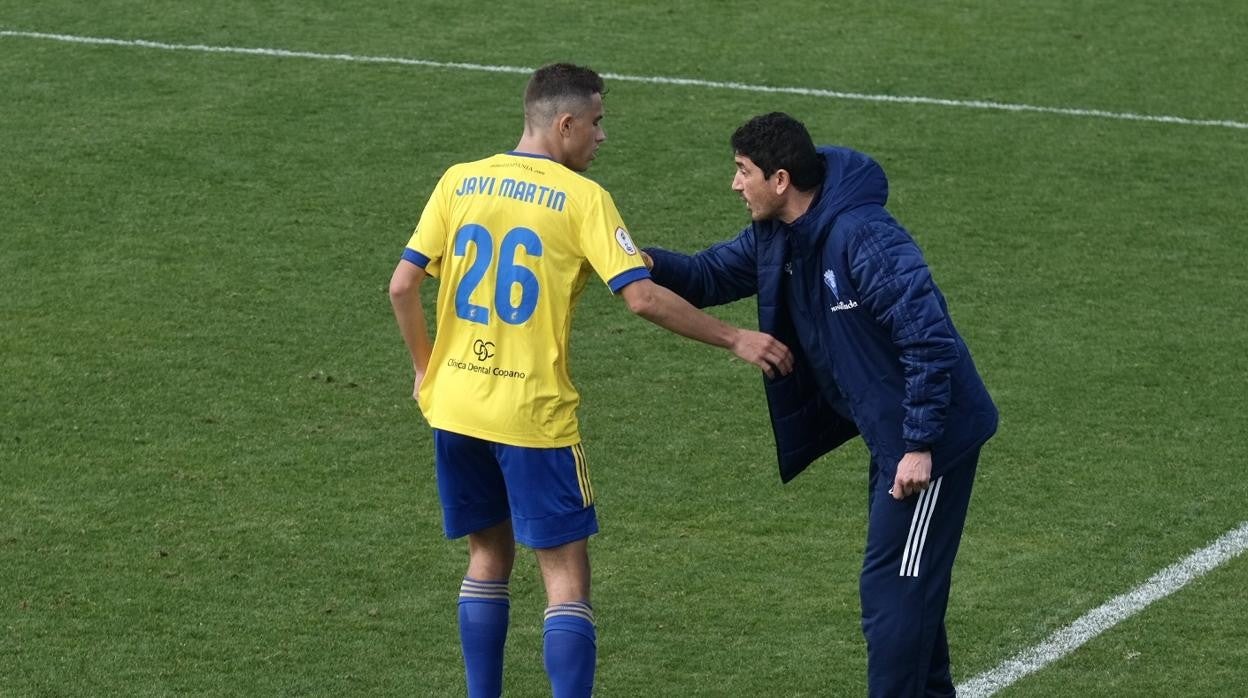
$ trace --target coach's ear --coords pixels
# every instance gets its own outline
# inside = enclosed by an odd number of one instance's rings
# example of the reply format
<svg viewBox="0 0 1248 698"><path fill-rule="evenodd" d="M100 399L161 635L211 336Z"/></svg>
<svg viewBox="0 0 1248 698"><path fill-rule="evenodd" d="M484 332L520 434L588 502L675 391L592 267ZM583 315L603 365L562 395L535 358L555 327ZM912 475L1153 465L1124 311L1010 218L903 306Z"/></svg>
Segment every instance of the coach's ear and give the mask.
<svg viewBox="0 0 1248 698"><path fill-rule="evenodd" d="M789 172L785 169L778 169L773 175L773 185L775 189L775 193L782 196L791 186L792 180Z"/></svg>

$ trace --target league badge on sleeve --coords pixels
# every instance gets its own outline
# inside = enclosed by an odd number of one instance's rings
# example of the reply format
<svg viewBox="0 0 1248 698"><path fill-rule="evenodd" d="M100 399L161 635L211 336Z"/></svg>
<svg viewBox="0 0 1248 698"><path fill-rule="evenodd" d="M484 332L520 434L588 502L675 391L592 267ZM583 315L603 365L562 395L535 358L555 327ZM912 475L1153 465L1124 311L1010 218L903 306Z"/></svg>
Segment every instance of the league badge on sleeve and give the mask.
<svg viewBox="0 0 1248 698"><path fill-rule="evenodd" d="M622 227L617 227L615 231L615 237L617 242L620 246L628 255L632 256L637 254L637 249L628 232Z"/></svg>

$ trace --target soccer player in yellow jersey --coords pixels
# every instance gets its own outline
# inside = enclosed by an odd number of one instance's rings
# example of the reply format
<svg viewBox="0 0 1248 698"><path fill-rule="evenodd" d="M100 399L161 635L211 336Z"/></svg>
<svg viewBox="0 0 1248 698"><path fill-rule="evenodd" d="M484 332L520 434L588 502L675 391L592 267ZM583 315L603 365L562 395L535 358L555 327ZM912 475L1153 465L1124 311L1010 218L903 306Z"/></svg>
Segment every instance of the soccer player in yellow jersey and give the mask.
<svg viewBox="0 0 1248 698"><path fill-rule="evenodd" d="M792 369L790 350L769 335L726 325L654 283L608 192L584 176L603 140L603 81L592 69L556 63L535 71L524 92L524 133L513 151L450 167L435 188L389 284L393 309L415 371L413 394L434 432L436 474L447 538L468 537L469 563L459 596L459 628L470 697L501 694L503 649L509 620L509 589L516 540L535 550L549 600L544 622L544 664L556 698L591 695L596 657L587 540L598 529L590 480L575 415L579 399L568 372L568 341L573 308L592 271L623 299L630 311L679 334L727 349L771 375ZM426 276L438 277L436 336L430 343L419 291Z"/></svg>

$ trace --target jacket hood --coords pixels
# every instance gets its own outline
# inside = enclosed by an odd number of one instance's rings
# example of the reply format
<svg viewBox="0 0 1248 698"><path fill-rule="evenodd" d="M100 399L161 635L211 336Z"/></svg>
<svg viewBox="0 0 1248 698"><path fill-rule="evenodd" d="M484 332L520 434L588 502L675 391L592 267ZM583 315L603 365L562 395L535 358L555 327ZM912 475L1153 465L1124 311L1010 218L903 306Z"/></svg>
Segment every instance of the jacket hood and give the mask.
<svg viewBox="0 0 1248 698"><path fill-rule="evenodd" d="M826 169L821 191L806 213L793 222L791 227L802 233L814 233L820 236L830 230L832 222L843 212L865 205L884 206L887 200L888 184L886 176L881 166L866 154L848 148L831 146L819 146L816 151L824 157Z"/></svg>

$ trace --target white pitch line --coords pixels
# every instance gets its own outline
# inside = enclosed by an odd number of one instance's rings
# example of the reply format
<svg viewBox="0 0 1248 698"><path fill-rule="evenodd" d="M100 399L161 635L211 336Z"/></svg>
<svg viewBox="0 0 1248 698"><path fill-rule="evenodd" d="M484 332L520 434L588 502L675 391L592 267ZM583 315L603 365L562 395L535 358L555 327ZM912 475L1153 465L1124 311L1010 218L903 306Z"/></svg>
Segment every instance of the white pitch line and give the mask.
<svg viewBox="0 0 1248 698"><path fill-rule="evenodd" d="M640 76L605 72L601 75L607 79L642 83L730 90L759 93L784 94L858 101L926 105L1015 112L1026 112L1180 125L1248 129L1248 123L1230 120L1197 119L1170 115L1154 115L1093 109L1042 106L977 100L959 100L927 97L873 94L800 87L790 87L660 76ZM525 67L348 54L333 54L272 48L258 48L167 43L140 39L132 40L0 29L0 37L28 38L73 43L130 47L166 50L267 56L365 63L389 64L512 74L530 74L534 68Z"/></svg>
<svg viewBox="0 0 1248 698"><path fill-rule="evenodd" d="M1244 552L1248 547L1248 520L1206 547L1196 551L1181 561L1159 572L1137 588L1113 599L1084 615L1068 626L1056 632L1041 644L1023 651L991 670L975 677L957 688L958 695L964 698L985 698L1072 652L1087 642L1153 603L1172 594L1191 582Z"/></svg>

